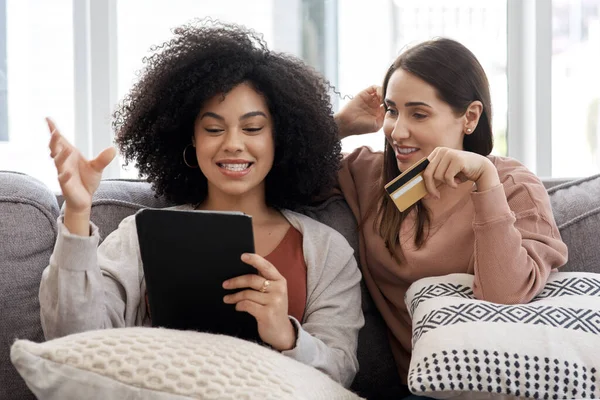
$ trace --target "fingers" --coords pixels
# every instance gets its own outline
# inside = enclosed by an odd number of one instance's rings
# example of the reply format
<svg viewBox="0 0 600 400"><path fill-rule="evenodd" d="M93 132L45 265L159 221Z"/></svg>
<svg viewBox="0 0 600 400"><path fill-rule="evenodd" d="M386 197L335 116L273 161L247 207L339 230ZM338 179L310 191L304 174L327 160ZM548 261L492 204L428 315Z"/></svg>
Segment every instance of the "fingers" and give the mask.
<svg viewBox="0 0 600 400"><path fill-rule="evenodd" d="M268 261L264 258L256 254L246 253L241 256L242 261L256 268L260 275L269 280L276 281L285 280L276 268Z"/></svg>
<svg viewBox="0 0 600 400"><path fill-rule="evenodd" d="M376 94L377 92L377 85L372 85L363 90L358 94L364 93L368 94L370 97Z"/></svg>
<svg viewBox="0 0 600 400"><path fill-rule="evenodd" d="M270 280L258 275L243 275L223 282L223 287L228 290L243 289L250 288L257 293L264 294L274 294L287 296L287 283L284 278L277 280Z"/></svg>
<svg viewBox="0 0 600 400"><path fill-rule="evenodd" d="M72 153L73 149L69 147L63 147L60 151L54 158L54 162L58 172L60 173L62 172L62 168L65 162Z"/></svg>
<svg viewBox="0 0 600 400"><path fill-rule="evenodd" d="M45 119L49 129L51 135L52 135L56 132L58 132L58 130L54 122L51 118L47 117Z"/></svg>
<svg viewBox="0 0 600 400"><path fill-rule="evenodd" d="M368 88L369 100L369 107L376 109L379 111L382 111L379 109L384 108L383 103L382 94L382 90L380 86L374 85Z"/></svg>
<svg viewBox="0 0 600 400"><path fill-rule="evenodd" d="M227 289L232 289L251 288L256 291L260 291L264 284L266 278L255 274L245 275L233 278L223 282L223 287Z"/></svg>
<svg viewBox="0 0 600 400"><path fill-rule="evenodd" d="M465 165L464 157L460 156L462 152L440 147L435 149L429 156L430 163L423 174L423 176L428 193L433 197L439 199L440 195L438 187L443 184L447 185L453 188L458 188L458 185L468 180L468 177L464 174Z"/></svg>
<svg viewBox="0 0 600 400"><path fill-rule="evenodd" d="M59 134L56 130L51 136L50 143L49 141L50 156L53 158L59 153L62 148L62 146L59 147L59 142L61 138L60 132Z"/></svg>
<svg viewBox="0 0 600 400"><path fill-rule="evenodd" d="M384 121L386 113L386 109L384 104L380 103L377 110L376 121L376 127L375 131L377 131L382 128Z"/></svg>
<svg viewBox="0 0 600 400"><path fill-rule="evenodd" d="M455 177L454 179L457 184L460 184L468 181L469 180L467 176L462 172L459 172Z"/></svg>
<svg viewBox="0 0 600 400"><path fill-rule="evenodd" d="M263 311L266 307L252 301L247 300L243 300L236 304L235 308L237 311L250 313L248 314L252 315L257 321L264 319L262 317Z"/></svg>
<svg viewBox="0 0 600 400"><path fill-rule="evenodd" d="M53 158L57 156L64 148L72 148L71 144L64 138L58 129L55 124L50 118L46 118L46 121L51 134L50 143L49 141L50 156Z"/></svg>
<svg viewBox="0 0 600 400"><path fill-rule="evenodd" d="M224 296L223 301L228 304L235 304L246 300L254 302L261 305L267 305L268 303L269 297L266 293L262 293L258 291L254 290L244 290L228 295Z"/></svg>
<svg viewBox="0 0 600 400"><path fill-rule="evenodd" d="M49 144L50 154L51 157L53 158L59 153L63 146L61 143L62 137L62 136L58 130L54 128L51 128L51 136ZM49 123L49 127L50 129L50 125Z"/></svg>
<svg viewBox="0 0 600 400"><path fill-rule="evenodd" d="M72 175L71 173L67 174L64 174L64 164L75 149L66 141L54 123L50 118L46 118L46 121L51 134L49 145L50 151L50 155L54 160L57 171L59 174L59 183L65 184Z"/></svg>
<svg viewBox="0 0 600 400"><path fill-rule="evenodd" d="M435 180L434 175L436 171L436 167L440 157L438 147L428 156L429 164L423 173L423 179L428 193L435 198L439 199L440 195Z"/></svg>
<svg viewBox="0 0 600 400"><path fill-rule="evenodd" d="M61 187L62 187L67 184L67 183L70 179L72 177L72 173L69 171L65 171L61 173L59 173L58 178L59 183Z"/></svg>
<svg viewBox="0 0 600 400"><path fill-rule="evenodd" d="M115 158L116 152L115 148L111 147L105 149L94 159L90 161L90 166L97 172L101 173L111 161Z"/></svg>
<svg viewBox="0 0 600 400"><path fill-rule="evenodd" d="M442 182L451 187L455 188L458 186L454 181L454 175L456 171L453 171L452 164L455 164L455 160L453 160L451 156L446 155L438 158L439 160L434 173L433 172L433 176L436 181Z"/></svg>

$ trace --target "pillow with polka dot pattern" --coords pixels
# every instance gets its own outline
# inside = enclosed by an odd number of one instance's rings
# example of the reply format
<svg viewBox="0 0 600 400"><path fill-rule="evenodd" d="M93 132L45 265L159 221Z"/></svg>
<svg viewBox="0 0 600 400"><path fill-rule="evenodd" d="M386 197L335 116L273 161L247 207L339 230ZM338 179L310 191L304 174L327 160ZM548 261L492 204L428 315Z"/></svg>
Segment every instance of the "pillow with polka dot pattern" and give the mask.
<svg viewBox="0 0 600 400"><path fill-rule="evenodd" d="M347 390L320 371L258 344L227 336L204 333L153 328L136 327L91 331L67 336L42 343L18 340L11 346L11 361L37 398L46 400L119 399L181 400L188 399L360 399L356 395Z"/></svg>
<svg viewBox="0 0 600 400"><path fill-rule="evenodd" d="M506 399L516 398L539 399L579 399L600 398L600 274L572 272L556 272L551 274L546 286L529 304L503 305L474 299L472 288L474 276L467 274L458 274L422 279L412 284L404 298L412 320L412 356L409 370L408 385L412 393L433 398Z"/></svg>

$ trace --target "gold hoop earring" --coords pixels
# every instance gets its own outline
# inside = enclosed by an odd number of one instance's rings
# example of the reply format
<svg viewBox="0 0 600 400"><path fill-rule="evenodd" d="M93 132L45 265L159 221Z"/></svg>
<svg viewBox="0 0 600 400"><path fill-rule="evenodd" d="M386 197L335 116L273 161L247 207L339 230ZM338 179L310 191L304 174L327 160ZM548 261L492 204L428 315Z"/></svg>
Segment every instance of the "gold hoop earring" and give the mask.
<svg viewBox="0 0 600 400"><path fill-rule="evenodd" d="M189 144L184 148L183 153L183 160L186 166L190 168L194 169L199 167L199 165L190 165L187 160L186 155L187 149L193 144Z"/></svg>

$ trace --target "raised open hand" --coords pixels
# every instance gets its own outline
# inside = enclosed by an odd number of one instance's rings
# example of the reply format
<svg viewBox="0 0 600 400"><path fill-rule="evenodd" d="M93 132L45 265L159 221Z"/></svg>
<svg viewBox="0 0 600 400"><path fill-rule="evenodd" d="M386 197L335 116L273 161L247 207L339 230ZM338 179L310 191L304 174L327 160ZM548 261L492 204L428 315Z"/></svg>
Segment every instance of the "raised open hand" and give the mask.
<svg viewBox="0 0 600 400"><path fill-rule="evenodd" d="M116 153L115 149L111 147L104 150L95 158L91 160L87 160L77 148L76 148L63 137L52 120L48 118L46 119L51 135L50 142L49 142L50 154L54 161L58 174L58 180L65 200L66 206L70 211L77 212L84 212L90 209L93 195L99 185L104 168L112 161Z"/></svg>

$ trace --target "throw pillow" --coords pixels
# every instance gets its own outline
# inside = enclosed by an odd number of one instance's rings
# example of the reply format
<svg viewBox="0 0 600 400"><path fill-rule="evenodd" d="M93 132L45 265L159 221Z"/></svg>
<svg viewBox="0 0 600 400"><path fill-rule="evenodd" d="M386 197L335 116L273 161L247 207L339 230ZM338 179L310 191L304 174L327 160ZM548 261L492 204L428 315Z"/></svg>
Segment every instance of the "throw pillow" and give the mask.
<svg viewBox="0 0 600 400"><path fill-rule="evenodd" d="M474 299L472 290L473 276L464 273L418 280L409 288L405 300L413 321L412 342L413 350L408 379L409 387L413 393L436 398L447 398L458 396L473 398L530 398L535 399L600 398L600 275L591 273L558 272L552 273L543 291L527 305L501 305Z"/></svg>
<svg viewBox="0 0 600 400"><path fill-rule="evenodd" d="M43 400L96 399L315 399L355 399L359 398L321 372L265 347L232 337L198 332L136 327L93 331L71 335L43 343L18 340L11 347L11 360L34 394Z"/></svg>

